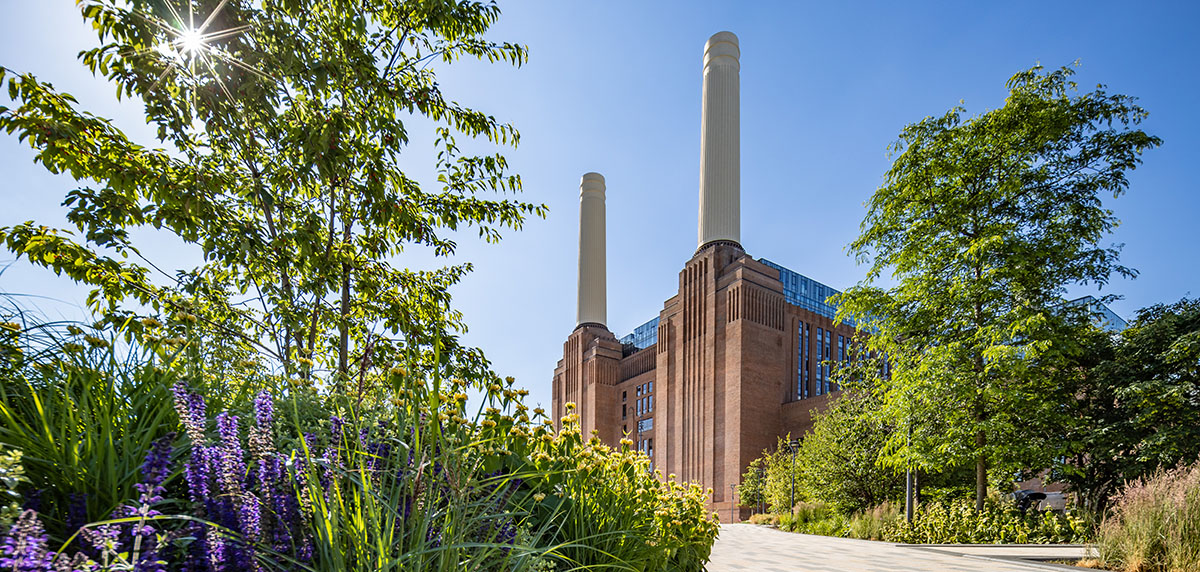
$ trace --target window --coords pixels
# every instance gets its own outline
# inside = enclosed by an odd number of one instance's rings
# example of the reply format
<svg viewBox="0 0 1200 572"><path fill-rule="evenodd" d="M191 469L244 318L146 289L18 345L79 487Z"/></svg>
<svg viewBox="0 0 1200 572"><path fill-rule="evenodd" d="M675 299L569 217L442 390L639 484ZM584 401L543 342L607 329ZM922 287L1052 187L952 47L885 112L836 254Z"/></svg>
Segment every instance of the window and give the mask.
<svg viewBox="0 0 1200 572"><path fill-rule="evenodd" d="M816 369L816 373L815 394L819 396L824 394L824 372L823 367L818 360L818 365ZM817 356L820 361L823 351L824 328L818 328L818 335L816 340L817 344Z"/></svg>
<svg viewBox="0 0 1200 572"><path fill-rule="evenodd" d="M649 431L653 429L653 418L647 418L638 421L637 428L639 434L645 432Z"/></svg>
<svg viewBox="0 0 1200 572"><path fill-rule="evenodd" d="M808 340L809 326L801 322L798 326L797 368L796 399L805 399L809 397L809 393L807 385L808 379Z"/></svg>
<svg viewBox="0 0 1200 572"><path fill-rule="evenodd" d="M648 402L647 410L648 412L653 411L653 395L652 395L647 398Z"/></svg>
<svg viewBox="0 0 1200 572"><path fill-rule="evenodd" d="M648 381L647 387L648 387L647 391L649 392L653 392L653 381L649 382Z"/></svg>
<svg viewBox="0 0 1200 572"><path fill-rule="evenodd" d="M623 403L627 401L627 391L622 391L622 401Z"/></svg>
<svg viewBox="0 0 1200 572"><path fill-rule="evenodd" d="M622 414L622 420L625 420L627 417L627 406L626 404L622 404L622 410L621 408Z"/></svg>
<svg viewBox="0 0 1200 572"><path fill-rule="evenodd" d="M824 337L824 356L823 358L825 362L822 366L824 370L823 381L824 386L822 390L825 394L828 392L830 372L830 366L828 362L832 359L832 332L827 330L826 329Z"/></svg>
<svg viewBox="0 0 1200 572"><path fill-rule="evenodd" d="M805 323L804 328L804 360L803 369L804 367L803 377L804 397L807 398L811 396L809 387L811 366L810 360L811 358L810 351L811 341L811 325Z"/></svg>

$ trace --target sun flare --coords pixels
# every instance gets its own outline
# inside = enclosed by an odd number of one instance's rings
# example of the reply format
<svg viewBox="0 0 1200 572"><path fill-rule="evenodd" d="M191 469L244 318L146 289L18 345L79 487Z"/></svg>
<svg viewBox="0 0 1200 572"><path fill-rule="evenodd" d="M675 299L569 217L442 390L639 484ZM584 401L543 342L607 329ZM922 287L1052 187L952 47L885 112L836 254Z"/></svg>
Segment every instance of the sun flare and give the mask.
<svg viewBox="0 0 1200 572"><path fill-rule="evenodd" d="M190 30L181 34L177 42L181 53L187 56L194 56L206 47L204 34L197 30Z"/></svg>

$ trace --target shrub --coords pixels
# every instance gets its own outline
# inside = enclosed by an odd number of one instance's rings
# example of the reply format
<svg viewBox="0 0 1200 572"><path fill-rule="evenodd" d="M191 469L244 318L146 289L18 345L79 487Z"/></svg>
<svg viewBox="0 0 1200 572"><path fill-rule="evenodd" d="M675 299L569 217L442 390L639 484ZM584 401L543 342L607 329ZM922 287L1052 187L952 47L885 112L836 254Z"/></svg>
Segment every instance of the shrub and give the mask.
<svg viewBox="0 0 1200 572"><path fill-rule="evenodd" d="M883 534L885 529L899 521L901 517L901 513L899 505L890 502L886 502L870 510L857 512L851 515L842 536L867 540L883 540Z"/></svg>
<svg viewBox="0 0 1200 572"><path fill-rule="evenodd" d="M848 516L836 512L831 506L824 503L805 503L797 503L790 514L771 515L781 530L800 533L853 538L868 540L881 540L885 529L899 519L900 509L892 503L884 503L870 510L856 512ZM756 517L769 515L755 515L752 520Z"/></svg>
<svg viewBox="0 0 1200 572"><path fill-rule="evenodd" d="M1088 525L1084 519L1070 512L1063 514L1033 511L1023 514L1011 505L988 499L982 512L976 513L973 501L962 499L949 504L933 503L924 505L916 513L911 523L899 518L883 530L883 539L894 542L940 544L945 543L1064 543L1085 541L1089 536Z"/></svg>
<svg viewBox="0 0 1200 572"><path fill-rule="evenodd" d="M1200 569L1200 461L1190 466L1167 471L1160 470L1150 477L1131 482L1114 499L1111 516L1102 523L1097 534L1097 543L1101 562L1106 566L1131 572L1180 572Z"/></svg>
<svg viewBox="0 0 1200 572"><path fill-rule="evenodd" d="M757 525L762 525L777 526L779 522L779 516L775 514L764 514L760 513L758 514L753 514L749 519L749 523Z"/></svg>

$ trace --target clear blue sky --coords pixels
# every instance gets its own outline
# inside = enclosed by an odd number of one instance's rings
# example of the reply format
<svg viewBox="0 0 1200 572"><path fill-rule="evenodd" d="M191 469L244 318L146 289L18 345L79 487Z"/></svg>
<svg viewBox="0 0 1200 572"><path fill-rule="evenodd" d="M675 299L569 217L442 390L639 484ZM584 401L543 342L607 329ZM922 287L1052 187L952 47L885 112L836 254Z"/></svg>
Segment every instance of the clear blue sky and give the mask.
<svg viewBox="0 0 1200 572"><path fill-rule="evenodd" d="M840 289L859 281L864 271L845 255L845 245L856 236L865 202L889 165L885 150L905 124L944 111L962 99L972 114L1002 105L1006 79L1038 62L1050 67L1082 62L1077 79L1086 88L1102 81L1112 91L1137 96L1152 115L1143 127L1165 141L1132 176L1129 194L1109 203L1123 223L1111 241L1125 244L1122 261L1142 272L1138 280L1117 280L1102 292L1124 295L1112 308L1128 319L1141 307L1200 293L1200 223L1200 162L1200 114L1197 110L1200 2L1055 2L592 2L519 0L505 3L493 37L525 43L531 48L531 63L520 69L470 63L443 70L440 83L455 98L515 123L522 132L522 146L506 153L524 180L527 200L549 204L552 213L496 245L483 245L464 234L458 259L474 261L477 270L454 292L471 328L466 340L483 348L500 374L516 376L536 400L548 405L551 373L575 318L579 175L596 170L608 179L608 325L619 337L653 316L677 289L677 273L695 249L702 47L710 34L727 29L739 35L742 52L742 235L744 248ZM77 96L84 105L152 144L137 105L117 102L110 87L88 75L74 55L96 41L68 0L0 0L0 65L34 72ZM0 135L1 227L29 219L64 225L59 201L74 184L31 163L32 151ZM69 316L83 303L84 291L60 278L18 262L0 277L0 291L43 294L66 303L43 305L51 313ZM195 263L195 252L157 239L146 250L162 264L181 266ZM421 143L410 155L411 174L429 182L429 149ZM426 253L415 252L397 262L426 268L432 262Z"/></svg>

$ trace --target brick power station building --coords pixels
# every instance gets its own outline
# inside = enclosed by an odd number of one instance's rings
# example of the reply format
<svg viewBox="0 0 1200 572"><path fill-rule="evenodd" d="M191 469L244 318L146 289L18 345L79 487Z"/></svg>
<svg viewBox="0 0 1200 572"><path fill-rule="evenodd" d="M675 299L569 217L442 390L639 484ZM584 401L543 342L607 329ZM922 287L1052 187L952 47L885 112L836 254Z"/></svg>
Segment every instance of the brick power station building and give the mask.
<svg viewBox="0 0 1200 572"><path fill-rule="evenodd" d="M853 327L833 324L835 308L825 303L833 289L769 261L747 254L740 243L739 56L738 39L730 32L720 32L707 40L704 55L698 248L679 273L679 292L665 301L660 314L618 340L606 326L604 177L595 173L584 174L581 185L578 323L564 344L563 356L554 371L552 404L555 420L566 414L565 403L575 402L585 436L595 430L603 441L614 446L628 435L662 473L712 488L711 507L724 515L733 513L734 491L747 465L785 434L801 435L811 427L811 410L824 408L830 398L829 361L847 360Z"/></svg>

